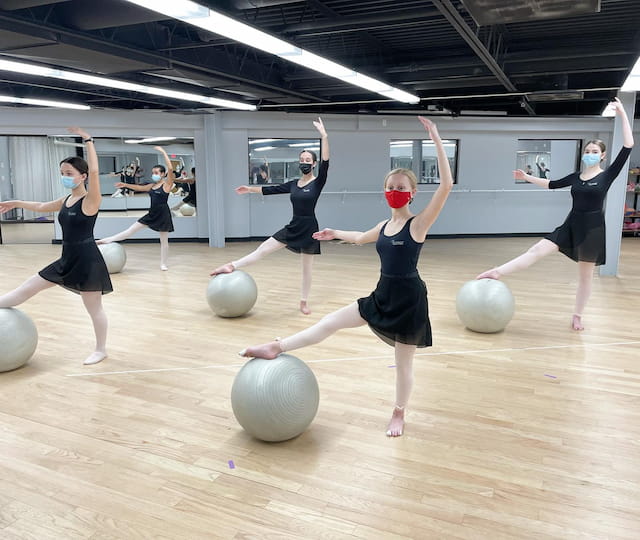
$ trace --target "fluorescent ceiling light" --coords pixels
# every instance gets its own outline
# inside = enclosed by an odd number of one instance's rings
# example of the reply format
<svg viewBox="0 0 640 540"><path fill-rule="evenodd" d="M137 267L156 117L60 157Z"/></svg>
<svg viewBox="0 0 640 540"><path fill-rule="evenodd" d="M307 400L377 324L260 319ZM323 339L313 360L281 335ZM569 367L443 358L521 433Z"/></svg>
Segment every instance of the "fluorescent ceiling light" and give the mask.
<svg viewBox="0 0 640 540"><path fill-rule="evenodd" d="M250 141L250 145L262 143L271 142L276 140L278 139L253 139L251 140Z"/></svg>
<svg viewBox="0 0 640 540"><path fill-rule="evenodd" d="M137 139L128 139L124 140L125 143L132 144L146 143L164 141L174 140L177 138L175 137L149 137L151 138Z"/></svg>
<svg viewBox="0 0 640 540"><path fill-rule="evenodd" d="M622 86L620 90L623 92L631 92L640 90L640 56L635 63L629 75Z"/></svg>
<svg viewBox="0 0 640 540"><path fill-rule="evenodd" d="M290 147L305 147L318 146L318 144L316 143L291 143L287 145Z"/></svg>
<svg viewBox="0 0 640 540"><path fill-rule="evenodd" d="M307 68L383 95L391 99L407 103L418 103L421 98L367 76L275 37L269 34L189 0L126 0L131 3L198 27L277 56L283 59L302 65Z"/></svg>
<svg viewBox="0 0 640 540"><path fill-rule="evenodd" d="M64 102L26 98L22 98L10 96L4 96L0 95L0 102L9 103L15 103L38 106L61 108L80 110L90 110L89 106Z"/></svg>
<svg viewBox="0 0 640 540"><path fill-rule="evenodd" d="M266 146L262 147L254 148L253 150L257 152L258 151L264 151L276 148L275 146Z"/></svg>
<svg viewBox="0 0 640 540"><path fill-rule="evenodd" d="M254 105L179 91L171 90L104 77L91 75L24 63L0 59L0 70L8 71L83 83L92 85L136 92L188 101L198 102L221 107L244 110L257 110Z"/></svg>

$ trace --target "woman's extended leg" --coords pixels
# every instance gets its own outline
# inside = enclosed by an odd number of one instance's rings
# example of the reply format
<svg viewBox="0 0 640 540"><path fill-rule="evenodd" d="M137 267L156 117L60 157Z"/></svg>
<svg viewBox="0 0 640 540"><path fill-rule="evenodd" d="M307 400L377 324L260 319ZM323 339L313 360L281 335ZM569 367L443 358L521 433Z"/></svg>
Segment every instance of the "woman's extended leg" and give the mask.
<svg viewBox="0 0 640 540"><path fill-rule="evenodd" d="M228 273L232 272L236 269L252 264L267 255L286 246L284 243L277 241L275 238L271 237L258 246L254 251L238 260L231 262L219 267L212 271L211 275L216 275L222 273Z"/></svg>
<svg viewBox="0 0 640 540"><path fill-rule="evenodd" d="M108 243L121 241L131 236L140 230L148 226L135 221L136 222L127 229L115 235L105 238L96 241L96 244L108 244Z"/></svg>
<svg viewBox="0 0 640 540"><path fill-rule="evenodd" d="M4 308L13 307L21 304L36 294L46 289L54 286L55 284L43 278L37 274L32 276L14 290L1 296L0 297L0 308Z"/></svg>
<svg viewBox="0 0 640 540"><path fill-rule="evenodd" d="M289 337L261 345L257 346L249 347L239 353L243 356L270 359L277 357L280 353L296 349L320 342L340 329L358 327L367 323L360 315L357 302L353 303L323 317L319 322L308 328Z"/></svg>
<svg viewBox="0 0 640 540"><path fill-rule="evenodd" d="M500 266L484 272L478 275L476 279L488 278L493 279L499 279L504 275L512 273L529 267L542 258L558 250L558 245L546 239L542 239L523 254L515 258Z"/></svg>

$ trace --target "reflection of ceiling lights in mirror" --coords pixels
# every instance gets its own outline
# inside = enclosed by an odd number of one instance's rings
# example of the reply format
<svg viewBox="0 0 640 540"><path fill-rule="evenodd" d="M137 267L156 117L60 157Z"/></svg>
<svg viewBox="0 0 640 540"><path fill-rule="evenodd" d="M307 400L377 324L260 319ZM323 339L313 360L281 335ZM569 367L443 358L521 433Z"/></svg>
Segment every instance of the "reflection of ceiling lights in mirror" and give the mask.
<svg viewBox="0 0 640 540"><path fill-rule="evenodd" d="M244 23L229 17L189 0L126 0L131 3L162 14L255 48L310 69L384 96L394 100L406 103L418 103L420 98L405 91L391 86L384 82L374 79L363 74L268 34Z"/></svg>
<svg viewBox="0 0 640 540"><path fill-rule="evenodd" d="M134 144L147 143L163 141L175 140L177 138L175 137L149 137L151 138L137 139L125 139L124 142L128 144Z"/></svg>
<svg viewBox="0 0 640 540"><path fill-rule="evenodd" d="M251 145L264 143L269 142L271 142L276 140L278 139L253 139L249 141L250 146Z"/></svg>
<svg viewBox="0 0 640 540"><path fill-rule="evenodd" d="M49 107L58 108L62 108L78 110L90 110L89 106L57 101L23 98L16 97L12 96L0 95L0 102L7 103L13 103L29 105Z"/></svg>
<svg viewBox="0 0 640 540"><path fill-rule="evenodd" d="M220 107L244 110L256 110L255 105L206 96L161 88L104 77L68 71L50 67L5 60L0 58L0 70L8 71L75 82L136 92L180 100L198 102Z"/></svg>
<svg viewBox="0 0 640 540"><path fill-rule="evenodd" d="M265 146L263 147L259 147L254 149L254 151L263 151L270 150L275 148L277 147L271 146Z"/></svg>

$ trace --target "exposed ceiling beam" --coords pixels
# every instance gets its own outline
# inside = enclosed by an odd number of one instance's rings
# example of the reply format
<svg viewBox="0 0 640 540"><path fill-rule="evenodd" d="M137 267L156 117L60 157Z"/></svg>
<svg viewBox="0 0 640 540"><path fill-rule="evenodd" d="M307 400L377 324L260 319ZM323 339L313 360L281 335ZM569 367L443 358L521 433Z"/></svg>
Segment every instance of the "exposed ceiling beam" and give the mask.
<svg viewBox="0 0 640 540"><path fill-rule="evenodd" d="M518 90L488 50L467 24L449 0L431 0L432 4L436 7L484 63L506 89L512 92L517 92ZM525 99L524 107L531 116L537 114Z"/></svg>

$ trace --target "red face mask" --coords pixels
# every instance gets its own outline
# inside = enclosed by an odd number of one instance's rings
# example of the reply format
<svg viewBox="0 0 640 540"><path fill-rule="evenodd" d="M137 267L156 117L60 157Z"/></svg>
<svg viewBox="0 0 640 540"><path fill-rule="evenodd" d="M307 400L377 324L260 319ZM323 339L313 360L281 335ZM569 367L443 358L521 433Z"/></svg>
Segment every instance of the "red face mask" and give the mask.
<svg viewBox="0 0 640 540"><path fill-rule="evenodd" d="M412 192L407 191L390 190L392 191L385 191L385 196L388 203L391 208L400 208L406 205L410 201L412 197Z"/></svg>

